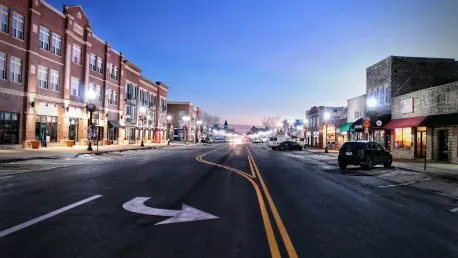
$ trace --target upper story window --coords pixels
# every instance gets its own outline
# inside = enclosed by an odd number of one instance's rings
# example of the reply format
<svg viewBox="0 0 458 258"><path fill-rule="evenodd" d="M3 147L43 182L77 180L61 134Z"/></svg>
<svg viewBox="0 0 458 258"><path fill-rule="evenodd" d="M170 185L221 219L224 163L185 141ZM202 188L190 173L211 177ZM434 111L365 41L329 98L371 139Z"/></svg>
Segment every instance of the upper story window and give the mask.
<svg viewBox="0 0 458 258"><path fill-rule="evenodd" d="M37 86L38 88L47 89L48 89L48 68L42 66L38 66Z"/></svg>
<svg viewBox="0 0 458 258"><path fill-rule="evenodd" d="M77 64L81 64L81 47L75 44L73 44L73 50L72 61Z"/></svg>
<svg viewBox="0 0 458 258"><path fill-rule="evenodd" d="M22 40L23 38L24 40L24 17L15 12L13 12L13 17L12 32L12 36Z"/></svg>
<svg viewBox="0 0 458 258"><path fill-rule="evenodd" d="M379 96L379 102L381 105L385 103L385 92L383 88L382 88L378 91L380 91Z"/></svg>
<svg viewBox="0 0 458 258"><path fill-rule="evenodd" d="M109 77L112 79L114 79L114 68L113 64L109 64Z"/></svg>
<svg viewBox="0 0 458 258"><path fill-rule="evenodd" d="M109 89L108 92L108 102L109 104L113 104L113 90Z"/></svg>
<svg viewBox="0 0 458 258"><path fill-rule="evenodd" d="M51 90L54 91L59 91L59 85L60 79L59 72L55 70L51 70L51 81L50 79L51 85Z"/></svg>
<svg viewBox="0 0 458 258"><path fill-rule="evenodd" d="M113 103L114 105L118 105L117 93L116 90L113 90Z"/></svg>
<svg viewBox="0 0 458 258"><path fill-rule="evenodd" d="M89 69L93 71L96 71L96 61L97 57L93 54L91 54L90 59Z"/></svg>
<svg viewBox="0 0 458 258"><path fill-rule="evenodd" d="M127 100L130 100L132 96L131 95L131 91L130 87L131 88L130 84L126 83L125 88L125 95Z"/></svg>
<svg viewBox="0 0 458 258"><path fill-rule="evenodd" d="M51 52L56 55L61 56L61 36L55 33L53 33L52 40L52 45Z"/></svg>
<svg viewBox="0 0 458 258"><path fill-rule="evenodd" d="M184 111L179 111L178 117L180 118L178 119L182 119L182 116L183 118L186 114L186 112Z"/></svg>
<svg viewBox="0 0 458 258"><path fill-rule="evenodd" d="M79 78L73 77L71 77L71 95L79 97L80 96L79 89L80 82Z"/></svg>
<svg viewBox="0 0 458 258"><path fill-rule="evenodd" d="M21 83L22 81L22 60L19 58L15 57L11 57L10 68L10 79L11 81Z"/></svg>
<svg viewBox="0 0 458 258"><path fill-rule="evenodd" d="M160 103L161 111L163 112L167 111L166 99L165 98L161 98Z"/></svg>
<svg viewBox="0 0 458 258"><path fill-rule="evenodd" d="M5 80L6 78L6 54L0 52L0 79L1 79Z"/></svg>
<svg viewBox="0 0 458 258"><path fill-rule="evenodd" d="M149 106L152 107L156 105L156 96L152 94L151 94L149 98L150 98L150 102Z"/></svg>
<svg viewBox="0 0 458 258"><path fill-rule="evenodd" d="M103 59L99 57L98 56L97 63L97 71L102 74L103 74Z"/></svg>
<svg viewBox="0 0 458 258"><path fill-rule="evenodd" d="M1 26L0 31L6 33L8 33L9 21L9 12L8 8L2 5L0 5L0 10L1 22Z"/></svg>
<svg viewBox="0 0 458 258"><path fill-rule="evenodd" d="M132 90L132 99L136 99L137 97L137 91L138 87L134 85L131 86Z"/></svg>
<svg viewBox="0 0 458 258"><path fill-rule="evenodd" d="M385 90L385 103L388 104L390 103L390 91L389 87L386 87Z"/></svg>
<svg viewBox="0 0 458 258"><path fill-rule="evenodd" d="M118 80L118 69L115 65L114 67L114 78L112 79Z"/></svg>
<svg viewBox="0 0 458 258"><path fill-rule="evenodd" d="M40 27L40 42L39 47L41 48L49 51L50 49L49 41L50 39L50 32L47 28L43 27Z"/></svg>

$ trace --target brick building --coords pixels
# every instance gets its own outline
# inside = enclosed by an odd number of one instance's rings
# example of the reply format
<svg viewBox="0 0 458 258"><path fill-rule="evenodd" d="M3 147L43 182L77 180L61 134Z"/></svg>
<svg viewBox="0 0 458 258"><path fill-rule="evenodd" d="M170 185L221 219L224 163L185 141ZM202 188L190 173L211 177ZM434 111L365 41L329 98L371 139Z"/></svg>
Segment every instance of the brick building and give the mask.
<svg viewBox="0 0 458 258"><path fill-rule="evenodd" d="M432 87L402 95L393 98L392 105L392 121L385 126L386 129L393 131L391 138L393 157L405 159L424 158L431 160L446 161L458 164L458 82Z"/></svg>
<svg viewBox="0 0 458 258"><path fill-rule="evenodd" d="M201 120L201 110L190 102L169 101L167 105L168 111L172 118L171 122L174 130L174 140L194 141L198 136L195 134L198 132L198 128L197 121ZM189 117L189 121L185 121L182 117L187 117L185 116Z"/></svg>
<svg viewBox="0 0 458 258"><path fill-rule="evenodd" d="M80 6L64 6L62 13L42 0L0 0L1 17L0 50L0 144L19 144L29 148L32 140L45 141L49 144L60 144L67 141L72 141L78 144L86 144L89 138L99 140L99 144L121 144L138 142L142 138L148 141L162 142L166 137L167 95L168 88L164 83L150 81L141 75L142 70L126 59L123 54L113 49L110 44L98 38L92 31L89 20ZM89 113L86 108L87 103L96 104L96 109L92 117L92 126L89 126Z"/></svg>

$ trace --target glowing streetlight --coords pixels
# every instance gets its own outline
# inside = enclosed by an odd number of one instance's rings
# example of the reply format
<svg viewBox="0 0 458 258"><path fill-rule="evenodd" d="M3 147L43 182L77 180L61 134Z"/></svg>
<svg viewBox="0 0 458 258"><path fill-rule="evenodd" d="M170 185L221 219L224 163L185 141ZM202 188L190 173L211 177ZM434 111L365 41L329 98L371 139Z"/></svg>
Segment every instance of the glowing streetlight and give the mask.
<svg viewBox="0 0 458 258"><path fill-rule="evenodd" d="M88 90L87 95L88 99L93 100L96 98L96 93L91 89L92 90Z"/></svg>
<svg viewBox="0 0 458 258"><path fill-rule="evenodd" d="M92 151L92 145L91 140L93 137L94 131L93 133L94 128L92 120L92 115L95 110L96 110L96 106L94 102L93 102L96 97L96 93L91 89L87 91L87 96L89 100L89 102L86 106L86 108L90 113L89 122L88 120L88 125L90 129L88 130L90 133L88 137L88 146L87 150L90 151Z"/></svg>
<svg viewBox="0 0 458 258"><path fill-rule="evenodd" d="M191 118L188 116L183 116L182 119L185 123L185 142L187 145L188 137L188 127L187 122L190 121Z"/></svg>
<svg viewBox="0 0 458 258"><path fill-rule="evenodd" d="M375 98L371 98L367 100L367 105L369 109L374 109L377 105L377 100Z"/></svg>
<svg viewBox="0 0 458 258"><path fill-rule="evenodd" d="M168 145L170 145L170 141L172 128L172 122L171 124L172 118L172 117L173 116L169 115L167 117L168 135L169 133L168 138Z"/></svg>
<svg viewBox="0 0 458 258"><path fill-rule="evenodd" d="M145 121L147 117L146 116L146 108L147 107L143 106L139 108L139 118L141 122L141 147L144 147L144 121Z"/></svg>

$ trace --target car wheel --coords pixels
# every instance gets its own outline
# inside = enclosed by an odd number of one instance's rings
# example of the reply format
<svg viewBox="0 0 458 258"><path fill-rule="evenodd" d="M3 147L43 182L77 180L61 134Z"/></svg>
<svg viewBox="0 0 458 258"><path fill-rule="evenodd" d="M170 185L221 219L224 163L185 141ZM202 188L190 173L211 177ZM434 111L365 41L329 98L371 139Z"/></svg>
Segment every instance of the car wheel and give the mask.
<svg viewBox="0 0 458 258"><path fill-rule="evenodd" d="M339 167L342 171L346 171L345 170L347 166L348 165L343 162L339 162ZM346 172L341 172L344 173Z"/></svg>
<svg viewBox="0 0 458 258"><path fill-rule="evenodd" d="M385 168L390 168L392 164L392 158L390 157L389 156L385 164L384 165Z"/></svg>
<svg viewBox="0 0 458 258"><path fill-rule="evenodd" d="M370 157L368 157L366 161L366 165L365 166L367 170L372 170L373 166L374 166L373 159Z"/></svg>

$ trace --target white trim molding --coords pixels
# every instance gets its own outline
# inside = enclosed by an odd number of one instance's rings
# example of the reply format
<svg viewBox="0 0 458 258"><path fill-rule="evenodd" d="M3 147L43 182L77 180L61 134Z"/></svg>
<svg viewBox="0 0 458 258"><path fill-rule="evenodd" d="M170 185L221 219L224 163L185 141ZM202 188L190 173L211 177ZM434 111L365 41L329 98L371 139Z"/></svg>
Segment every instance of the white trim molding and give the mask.
<svg viewBox="0 0 458 258"><path fill-rule="evenodd" d="M29 10L35 13L36 13L36 14L41 16L41 13L36 10L32 8L29 8Z"/></svg>
<svg viewBox="0 0 458 258"><path fill-rule="evenodd" d="M59 15L64 18L66 18L64 14L60 12L56 9L44 1L42 0L40 2L45 6L49 8L49 9L53 11Z"/></svg>
<svg viewBox="0 0 458 258"><path fill-rule="evenodd" d="M51 59L47 57L43 56L38 53L35 52L31 50L28 50L29 53L30 51L30 53L35 55L39 57L47 60L54 63L58 64L62 66L64 66L64 64Z"/></svg>
<svg viewBox="0 0 458 258"><path fill-rule="evenodd" d="M168 89L162 86L160 86L160 88L167 92L168 90Z"/></svg>
<svg viewBox="0 0 458 258"><path fill-rule="evenodd" d="M123 67L127 68L126 69L135 74L140 76L140 73L136 71L132 68L131 68L127 65Z"/></svg>

